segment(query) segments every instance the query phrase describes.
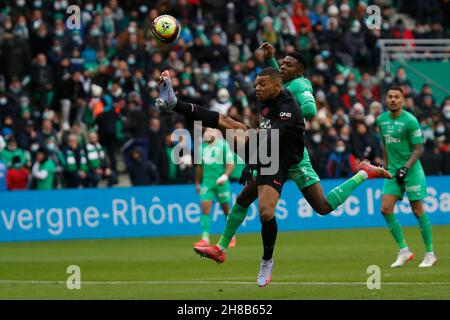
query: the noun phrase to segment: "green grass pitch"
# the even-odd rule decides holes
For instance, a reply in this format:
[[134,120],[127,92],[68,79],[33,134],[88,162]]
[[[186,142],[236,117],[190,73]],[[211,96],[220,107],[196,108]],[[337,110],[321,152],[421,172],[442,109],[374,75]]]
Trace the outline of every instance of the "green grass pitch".
[[[403,268],[393,270],[389,266],[395,259],[397,249],[387,229],[380,228],[289,232],[279,232],[274,256],[275,264],[272,282],[267,288],[259,288],[256,283],[262,249],[260,234],[239,234],[237,240],[237,247],[229,250],[227,261],[221,266],[194,253],[192,245],[198,237],[151,238],[12,243],[0,243],[0,299],[450,299],[450,226],[433,226],[434,243],[438,261],[436,267],[425,269],[417,268],[425,253],[418,227],[403,228],[407,240],[416,258]],[[68,265],[78,265],[81,269],[81,290],[68,290],[66,286]],[[381,289],[369,290],[366,285],[368,265],[378,265],[381,269]],[[211,239],[215,242],[219,236],[215,235]]]

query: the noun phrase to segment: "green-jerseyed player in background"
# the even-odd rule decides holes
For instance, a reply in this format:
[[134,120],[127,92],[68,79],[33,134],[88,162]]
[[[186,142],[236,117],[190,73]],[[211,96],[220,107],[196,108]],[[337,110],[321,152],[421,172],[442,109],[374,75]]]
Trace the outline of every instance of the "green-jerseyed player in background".
[[[289,178],[294,181],[304,197],[316,212],[322,215],[326,215],[335,209],[344,202],[348,198],[355,188],[368,179],[381,178],[391,178],[388,172],[382,168],[376,167],[365,161],[361,161],[358,172],[352,177],[340,185],[331,190],[327,195],[325,195],[318,176],[311,164],[307,149],[305,146],[302,161],[296,165],[292,166],[289,171]],[[315,101],[312,88],[310,81],[303,76],[306,64],[305,60],[301,53],[295,52],[288,54],[283,60],[280,68],[274,58],[274,47],[268,43],[264,43],[260,48],[264,51],[266,57],[272,66],[280,71],[284,87],[287,88],[296,99],[301,109],[303,117],[308,120],[312,119],[317,113]],[[247,202],[239,195],[235,204],[232,208],[223,232],[217,246],[224,254],[232,238],[247,215],[248,207],[241,204]],[[237,79],[241,88],[250,99],[252,95],[252,88]],[[212,248],[210,257],[214,259],[216,250]]]
[[[210,245],[209,234],[211,219],[210,214],[214,199],[218,201],[227,217],[230,209],[230,188],[229,177],[234,169],[234,154],[227,142],[219,136],[222,134],[216,129],[207,128],[205,131],[203,141],[205,141],[201,146],[200,152],[202,162],[197,166],[196,175],[196,187],[201,199],[202,216],[200,220],[202,228],[202,239],[194,244],[194,246],[203,247]],[[230,244],[232,248],[235,244],[235,239],[233,238]]]
[[410,113],[403,110],[404,96],[401,87],[390,87],[387,96],[388,111],[378,117],[377,123],[383,143],[384,161],[388,170],[395,179],[386,180],[383,187],[382,204],[381,211],[400,250],[397,259],[390,267],[402,267],[414,257],[405,240],[398,220],[394,213],[394,207],[397,201],[401,200],[406,192],[413,212],[419,222],[421,234],[426,248],[425,258],[418,267],[432,267],[437,261],[433,249],[431,224],[428,216],[423,207],[422,201],[427,195],[425,174],[419,159],[423,152],[422,133],[418,120]]

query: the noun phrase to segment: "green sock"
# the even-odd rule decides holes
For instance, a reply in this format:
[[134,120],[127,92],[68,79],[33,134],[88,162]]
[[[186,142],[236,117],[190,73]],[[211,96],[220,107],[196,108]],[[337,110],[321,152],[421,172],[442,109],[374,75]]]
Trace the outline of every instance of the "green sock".
[[424,213],[424,214],[418,217],[417,217],[420,227],[421,234],[425,245],[426,250],[427,254],[429,252],[433,252],[432,233],[432,228],[431,223],[427,214],[428,213]]
[[397,244],[400,250],[407,247],[406,241],[404,239],[404,238],[400,224],[395,214],[393,213],[392,213],[387,215],[383,215],[389,227],[389,229]]
[[230,242],[237,230],[244,220],[247,214],[248,208],[242,207],[236,203],[231,209],[228,215],[225,226],[224,230],[219,241],[217,245],[222,249],[227,249]]
[[340,185],[331,190],[327,195],[327,201],[332,208],[334,210],[346,200],[354,190],[357,187],[367,179],[367,174],[361,170],[349,179]]
[[202,214],[202,215],[200,219],[202,230],[202,239],[209,239],[209,235],[210,225],[211,219],[209,214]]

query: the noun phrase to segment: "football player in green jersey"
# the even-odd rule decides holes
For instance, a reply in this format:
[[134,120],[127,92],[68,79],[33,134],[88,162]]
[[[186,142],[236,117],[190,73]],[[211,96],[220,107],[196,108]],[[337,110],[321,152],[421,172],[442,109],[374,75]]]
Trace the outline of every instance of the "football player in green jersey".
[[[325,195],[318,176],[311,164],[307,148],[305,146],[303,160],[296,165],[291,167],[289,171],[289,178],[294,181],[306,200],[318,214],[325,215],[336,209],[340,205],[348,198],[355,188],[367,179],[382,178],[390,178],[390,175],[384,169],[372,165],[364,161],[360,163],[359,170],[354,176],[335,188]],[[317,113],[311,82],[303,76],[306,66],[306,61],[302,54],[297,52],[289,53],[282,61],[280,67],[274,57],[274,48],[271,44],[266,42],[261,45],[260,49],[262,49],[271,66],[279,70],[282,76],[283,84],[291,93],[295,97],[301,108],[303,116],[307,120],[311,120]]]
[[[228,215],[230,208],[230,186],[229,177],[234,169],[234,155],[227,141],[220,137],[220,133],[217,129],[205,128],[203,143],[200,148],[201,161],[196,170],[196,188],[201,200],[202,215],[200,220],[202,228],[202,239],[194,244],[194,246],[203,247],[210,245],[209,236],[209,232],[211,220],[210,213],[214,200],[218,200],[226,216]],[[230,248],[236,246],[234,237],[230,244]]]
[[[312,167],[306,147],[303,150],[303,156],[301,162],[289,168],[289,178],[294,181],[305,198],[315,211],[322,215],[326,215],[335,209],[344,202],[353,191],[357,187],[367,179],[382,178],[391,178],[391,176],[385,169],[374,166],[367,162],[362,161],[359,166],[359,171],[352,177],[332,190],[325,196],[323,189],[320,183],[320,179]],[[274,48],[268,43],[264,43],[261,47],[273,67],[280,70],[283,84],[291,93],[296,99],[301,109],[303,117],[308,120],[312,119],[316,114],[316,105],[310,81],[303,76],[306,64],[305,60],[301,54],[296,52],[288,54],[284,59],[280,69],[274,58]],[[247,215],[248,207],[248,201],[241,196],[238,196],[235,205],[231,208],[230,217],[227,221],[224,231],[217,245],[225,253],[231,240]],[[253,95],[253,89],[243,82],[242,77],[235,77],[241,88],[250,99]]]
[[414,256],[404,239],[400,224],[394,213],[394,207],[397,201],[401,200],[406,192],[413,212],[419,222],[421,234],[425,245],[426,252],[423,260],[419,267],[430,267],[436,264],[437,260],[433,251],[432,230],[429,218],[423,207],[422,200],[427,196],[425,174],[419,159],[423,152],[422,132],[418,120],[410,113],[403,109],[404,97],[402,89],[394,86],[389,89],[387,95],[387,103],[388,111],[378,116],[377,123],[383,144],[383,149],[385,166],[395,179],[385,181],[383,186],[382,205],[381,211],[400,250],[396,260],[390,267],[400,267],[412,260]]

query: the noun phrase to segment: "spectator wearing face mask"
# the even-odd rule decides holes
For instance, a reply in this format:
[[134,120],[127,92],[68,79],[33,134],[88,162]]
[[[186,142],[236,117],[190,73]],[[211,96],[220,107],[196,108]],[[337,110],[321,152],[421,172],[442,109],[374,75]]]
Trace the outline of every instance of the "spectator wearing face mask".
[[230,64],[233,64],[246,61],[247,59],[251,57],[251,53],[248,45],[243,41],[241,33],[237,33],[233,35],[233,41],[228,45],[229,55],[229,60]]
[[16,77],[13,77],[10,82],[8,86],[6,94],[9,102],[16,106],[20,105],[20,98],[25,94],[24,90],[23,85],[20,79]]
[[374,135],[369,131],[367,127],[363,122],[358,122],[355,127],[355,132],[352,136],[351,143],[353,152],[357,159],[357,161],[368,160],[372,163],[376,165],[382,165],[382,155],[380,147],[378,142]]
[[13,159],[16,159],[16,166],[20,163],[22,167],[25,167],[29,161],[29,155],[28,151],[22,150],[24,149],[19,148],[16,140],[13,136],[10,136],[7,141],[7,145],[0,154],[0,160],[10,169],[13,165]]
[[424,95],[423,98],[422,102],[420,106],[421,115],[421,119],[430,119],[435,116],[439,116],[439,109],[435,103],[432,95]]
[[329,156],[327,166],[327,176],[330,178],[345,178],[349,177],[354,174],[357,170],[356,158],[350,153],[346,149],[345,142],[342,140],[338,140],[333,151],[332,150]]
[[64,178],[66,187],[71,188],[76,188],[87,185],[87,178],[88,168],[87,163],[86,154],[84,150],[79,144],[78,137],[74,134],[69,134],[67,141],[67,146],[60,151],[59,155],[59,159],[63,167],[64,173]]
[[325,139],[323,139],[324,133],[318,130],[313,130],[310,135],[309,143],[311,148],[308,148],[309,153],[312,165],[313,165],[314,169],[320,177],[327,177],[327,163],[329,152],[329,148]]
[[89,140],[85,147],[86,151],[88,168],[89,168],[88,177],[88,187],[97,187],[98,183],[103,179],[106,179],[108,182],[108,187],[110,187],[116,182],[116,178],[114,172],[110,169],[106,158],[106,154],[102,146],[98,141],[98,137],[97,132],[93,131],[89,133]]
[[213,100],[211,106],[211,110],[214,111],[218,112],[222,114],[226,115],[229,109],[232,105],[230,98],[230,94],[226,88],[222,88],[218,90],[217,99]]
[[350,152],[352,152],[351,138],[352,130],[350,126],[349,125],[345,125],[339,129],[339,139],[345,142],[346,146],[346,149]]
[[406,86],[411,87],[411,83],[410,80],[407,79],[407,74],[404,68],[402,67],[401,67],[397,69],[396,76],[393,83],[395,85],[401,86],[405,85]]

